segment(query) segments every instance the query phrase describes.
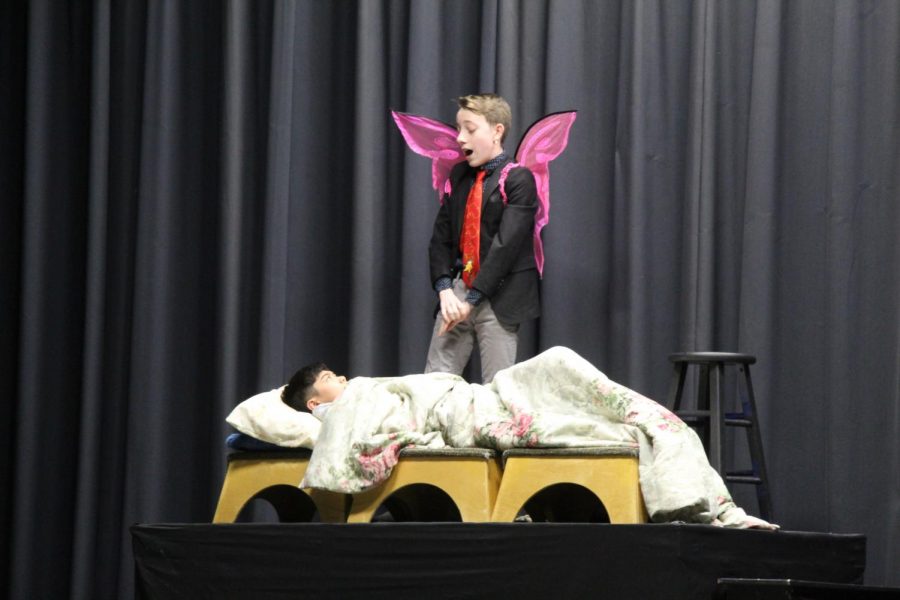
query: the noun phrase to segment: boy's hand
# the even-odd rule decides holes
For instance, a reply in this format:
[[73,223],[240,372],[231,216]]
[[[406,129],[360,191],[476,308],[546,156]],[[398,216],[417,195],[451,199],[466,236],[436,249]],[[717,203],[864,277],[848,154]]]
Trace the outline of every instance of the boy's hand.
[[459,310],[459,316],[455,319],[447,320],[449,319],[444,318],[438,333],[438,337],[442,336],[454,328],[454,327],[468,318],[472,310],[473,306],[467,302],[459,302],[460,305]]
[[439,292],[440,304],[440,309],[442,317],[445,323],[453,322],[459,319],[467,303],[458,299],[452,289],[446,289]]

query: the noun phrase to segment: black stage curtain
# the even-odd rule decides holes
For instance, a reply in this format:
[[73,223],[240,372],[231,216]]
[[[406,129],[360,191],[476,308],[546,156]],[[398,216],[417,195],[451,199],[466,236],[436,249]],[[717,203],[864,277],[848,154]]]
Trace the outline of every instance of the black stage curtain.
[[[675,0],[298,1],[294,2],[101,0],[65,3],[15,0],[0,4],[0,257],[0,380],[7,418],[2,420],[2,587],[13,597],[125,597],[134,587],[127,527],[134,522],[208,522],[224,471],[224,417],[239,400],[282,383],[299,364],[321,358],[348,375],[413,373],[422,370],[435,299],[427,276],[426,247],[437,206],[426,160],[409,152],[387,114],[392,108],[454,121],[456,95],[485,89],[506,95],[514,109],[513,141],[544,112],[579,109],[568,150],[551,166],[553,209],[545,237],[544,317],[522,330],[522,357],[556,344],[571,346],[617,380],[662,400],[670,373],[666,354],[686,350],[742,351],[759,356],[754,375],[778,521],[790,529],[865,533],[869,538],[867,584],[900,584],[900,125],[900,3],[890,0]],[[754,511],[753,495],[740,491],[739,500]]]

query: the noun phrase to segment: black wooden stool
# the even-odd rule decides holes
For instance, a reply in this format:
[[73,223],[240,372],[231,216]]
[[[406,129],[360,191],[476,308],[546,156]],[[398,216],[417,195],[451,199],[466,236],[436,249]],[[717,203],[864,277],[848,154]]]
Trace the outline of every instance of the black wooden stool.
[[[772,505],[749,366],[757,361],[754,355],[719,352],[687,352],[673,354],[668,357],[675,367],[669,394],[669,408],[687,423],[698,426],[701,438],[707,450],[711,466],[728,482],[756,485],[760,514],[763,519],[772,520]],[[725,426],[740,427],[746,430],[752,467],[748,470],[723,471],[723,448]],[[741,412],[733,413],[724,412],[724,374],[726,365],[737,365],[744,375],[746,396],[742,397]],[[688,368],[691,364],[700,368],[697,390],[696,406],[692,409],[682,409],[682,399]]]

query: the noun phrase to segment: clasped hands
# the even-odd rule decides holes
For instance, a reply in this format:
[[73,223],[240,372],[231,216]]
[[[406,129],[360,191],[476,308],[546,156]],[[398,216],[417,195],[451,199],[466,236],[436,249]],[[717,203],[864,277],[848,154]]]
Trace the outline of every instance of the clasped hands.
[[456,297],[452,289],[445,289],[439,293],[442,322],[438,335],[441,336],[452,330],[455,326],[469,318],[473,305]]

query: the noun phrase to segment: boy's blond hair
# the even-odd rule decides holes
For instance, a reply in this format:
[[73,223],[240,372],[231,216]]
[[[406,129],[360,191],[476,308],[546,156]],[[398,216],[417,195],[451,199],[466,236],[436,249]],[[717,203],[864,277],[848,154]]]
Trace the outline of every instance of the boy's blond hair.
[[457,98],[457,103],[460,108],[485,117],[489,125],[502,124],[504,128],[501,140],[501,145],[505,140],[511,125],[511,110],[507,101],[499,95],[491,93],[484,93],[482,94],[466,95]]

